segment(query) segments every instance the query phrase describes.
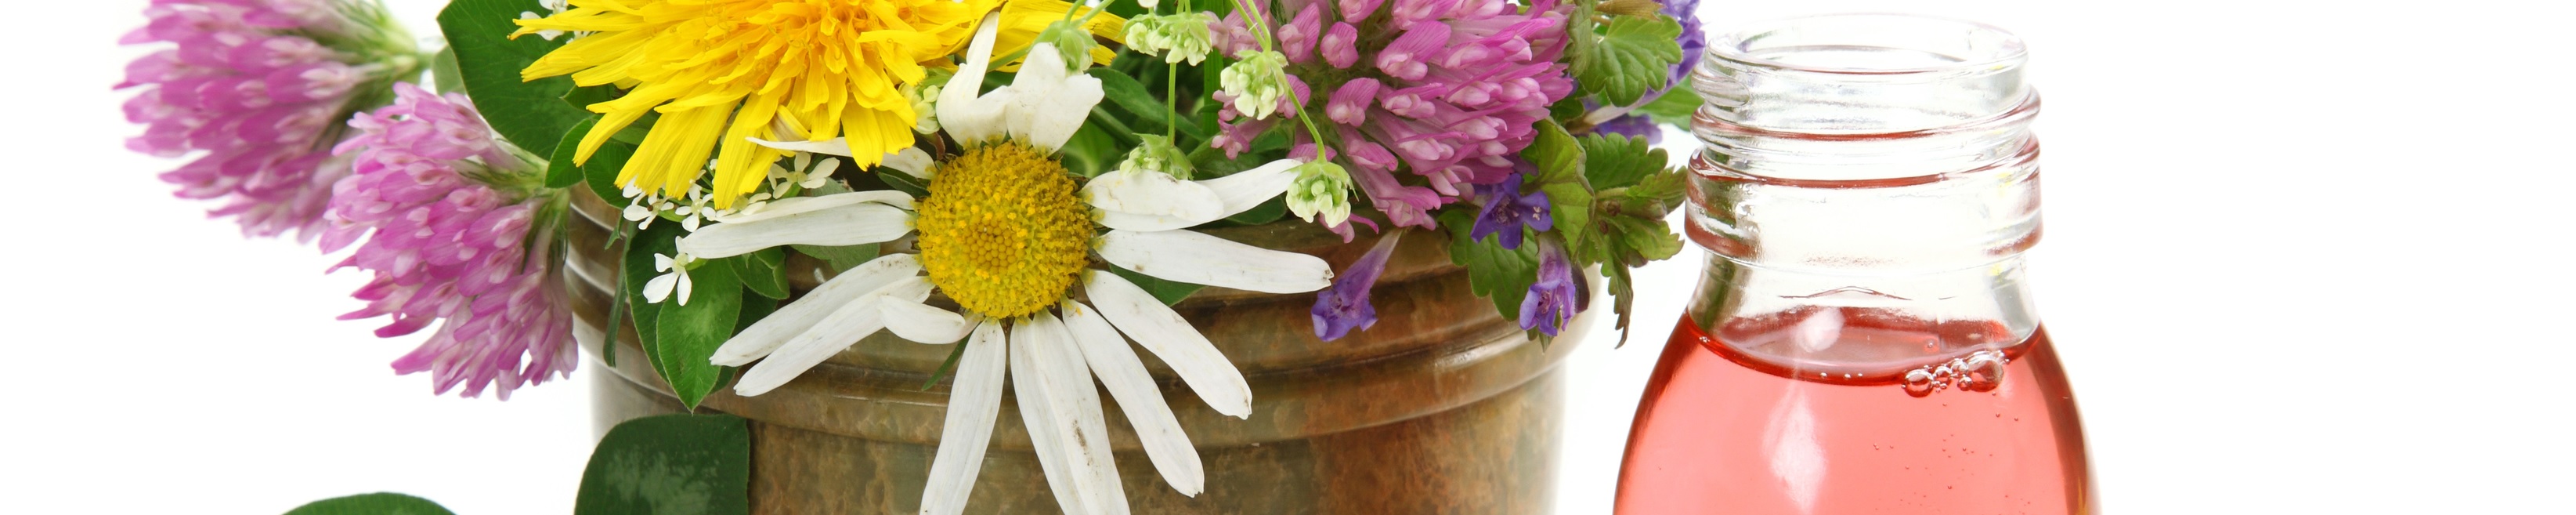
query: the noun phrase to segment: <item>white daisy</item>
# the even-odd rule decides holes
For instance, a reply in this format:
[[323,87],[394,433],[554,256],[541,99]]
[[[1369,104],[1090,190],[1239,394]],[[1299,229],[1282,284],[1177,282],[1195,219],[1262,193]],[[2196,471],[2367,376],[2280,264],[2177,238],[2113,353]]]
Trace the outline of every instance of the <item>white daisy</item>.
[[[962,512],[994,427],[1005,376],[1018,377],[1011,383],[1050,487],[1065,512],[1101,515],[1129,512],[1115,469],[1094,378],[1119,402],[1157,470],[1175,490],[1194,497],[1205,487],[1201,461],[1128,340],[1132,340],[1168,364],[1201,399],[1221,414],[1247,418],[1251,412],[1249,384],[1208,339],[1148,292],[1114,273],[1088,268],[1092,256],[1126,270],[1174,281],[1272,293],[1310,292],[1330,285],[1332,272],[1322,259],[1238,243],[1181,229],[1231,216],[1282,194],[1294,179],[1294,161],[1282,161],[1218,179],[1185,182],[1159,172],[1115,171],[1080,188],[1054,155],[1104,96],[1098,79],[1070,71],[1049,43],[1033,48],[1012,84],[977,97],[995,42],[996,16],[987,15],[970,45],[969,58],[936,104],[942,129],[966,145],[964,153],[941,163],[913,148],[885,158],[885,166],[924,179],[930,194],[918,200],[893,190],[778,199],[758,212],[725,217],[680,241],[680,251],[703,260],[790,244],[838,246],[890,241],[918,231],[920,254],[892,254],[850,269],[742,331],[714,352],[714,364],[751,366],[734,388],[741,395],[758,395],[779,386],[870,334],[885,330],[917,343],[966,345],[957,365],[945,426],[922,503],[925,515]],[[847,154],[845,142],[761,142],[786,150]],[[922,303],[936,289],[966,309],[955,313]],[[1092,303],[1072,300],[1078,290]]]

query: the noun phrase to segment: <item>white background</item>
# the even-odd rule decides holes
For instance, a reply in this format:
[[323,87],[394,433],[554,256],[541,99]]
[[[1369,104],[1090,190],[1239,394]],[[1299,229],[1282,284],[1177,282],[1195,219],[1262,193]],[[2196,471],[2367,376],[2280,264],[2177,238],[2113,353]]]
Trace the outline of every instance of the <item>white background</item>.
[[[2115,513],[2571,513],[2571,403],[2563,374],[2576,345],[2557,318],[2570,309],[2571,141],[2569,12],[2483,2],[2287,5],[2251,2],[1702,1],[1709,23],[1841,11],[1901,11],[1976,19],[2018,31],[2032,46],[2031,77],[2049,98],[2039,126],[2046,145],[2048,239],[2035,254],[2033,278],[2082,405],[2101,494]],[[135,50],[113,42],[140,21],[141,0],[8,2],[0,31],[7,76],[0,99],[7,233],[0,233],[0,379],[11,399],[0,419],[0,513],[280,513],[310,499],[388,489],[424,495],[465,514],[567,513],[590,443],[587,377],[523,390],[509,403],[430,396],[425,376],[392,376],[386,365],[418,340],[372,338],[377,321],[335,322],[362,276],[321,274],[337,260],[284,241],[241,241],[230,222],[202,220],[200,206],[171,199],[153,175],[177,164],[126,153],[120,143],[141,129],[122,120],[112,85]],[[1573,357],[1558,513],[1607,514],[1633,404],[1700,263],[1688,257],[1644,270],[1639,342],[1615,351],[1601,333]],[[434,35],[434,0],[391,0],[419,35]]]

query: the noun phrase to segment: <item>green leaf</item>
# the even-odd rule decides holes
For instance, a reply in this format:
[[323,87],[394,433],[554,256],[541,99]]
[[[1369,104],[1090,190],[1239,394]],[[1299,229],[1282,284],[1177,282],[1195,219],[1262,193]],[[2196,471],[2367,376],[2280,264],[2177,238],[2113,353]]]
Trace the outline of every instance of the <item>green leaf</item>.
[[1652,148],[1645,138],[1596,133],[1579,139],[1584,155],[1584,172],[1587,181],[1595,190],[1606,190],[1631,186],[1648,176],[1662,171],[1669,158],[1663,150]]
[[1520,306],[1529,288],[1537,279],[1538,258],[1536,254],[1538,245],[1527,244],[1518,249],[1504,249],[1490,241],[1478,242],[1469,237],[1474,215],[1465,210],[1443,210],[1438,216],[1440,224],[1448,229],[1451,241],[1451,258],[1454,263],[1467,268],[1470,274],[1471,291],[1492,301],[1505,319],[1517,319]]
[[[556,145],[555,150],[549,158],[545,186],[551,188],[562,188],[581,183],[585,180],[583,167],[574,163],[578,141],[599,119],[595,116],[580,122],[570,129],[563,140]],[[617,198],[622,200],[622,196],[602,195],[603,198]]]
[[1125,150],[1115,137],[1110,134],[1107,129],[1096,123],[1085,123],[1060,150],[1061,162],[1071,172],[1087,177],[1092,177],[1114,169],[1117,162],[1123,158]]
[[390,492],[355,495],[322,500],[306,504],[287,512],[286,515],[455,515],[451,511],[431,501],[413,496]]
[[750,438],[747,422],[736,416],[676,414],[633,419],[615,426],[601,439],[583,473],[576,499],[575,515],[687,514],[694,515],[738,515],[748,513]]
[[567,92],[562,98],[567,105],[586,111],[589,105],[612,100],[619,96],[619,90],[612,85],[602,85],[599,86],[576,87]]
[[664,223],[639,231],[628,241],[624,262],[624,276],[627,289],[624,293],[638,341],[647,359],[652,360],[657,371],[661,370],[657,353],[659,338],[659,316],[663,305],[649,302],[641,294],[642,287],[660,273],[655,270],[655,254],[676,255],[674,239],[682,232],[676,224]]
[[442,32],[457,56],[460,74],[467,92],[487,122],[505,139],[533,153],[552,155],[552,148],[571,127],[590,114],[559,101],[574,85],[569,77],[561,76],[523,82],[520,72],[542,56],[562,46],[562,42],[531,36],[511,39],[507,36],[518,28],[513,22],[523,12],[547,12],[538,0],[454,0],[437,16]]
[[1552,121],[1543,121],[1537,126],[1538,132],[1535,140],[1521,152],[1524,159],[1534,165],[1539,172],[1536,176],[1524,177],[1524,188],[1534,187],[1546,193],[1550,204],[1554,230],[1562,234],[1567,243],[1579,245],[1589,233],[1594,191],[1586,181],[1584,148],[1560,126]]
[[[1680,45],[1681,27],[1677,21],[1663,17],[1622,17],[1611,20],[1598,38],[1578,47],[1571,71],[1585,92],[1608,105],[1631,105],[1651,90],[1663,87],[1668,80],[1672,69],[1683,57]],[[1583,33],[1577,33],[1576,39],[1588,39]]]
[[843,272],[872,260],[879,256],[881,252],[879,244],[864,244],[860,245],[831,247],[807,245],[792,245],[793,250],[823,261],[836,273]]
[[[635,153],[637,146],[627,142],[612,140],[603,143],[591,157],[589,161],[578,165],[583,181],[601,198],[611,205],[622,208],[629,204],[622,185],[616,183],[616,179],[626,163]],[[566,139],[558,150],[576,147],[578,141],[587,130],[588,125],[584,125],[584,131],[566,134]],[[572,163],[573,153],[559,151],[556,163]]]
[[1288,212],[1284,197],[1274,197],[1244,212],[1223,219],[1227,222],[1242,225],[1257,225],[1269,223],[1280,219],[1285,216]]
[[1106,99],[1133,114],[1139,119],[1159,125],[1169,125],[1165,103],[1144,85],[1129,75],[1105,68],[1092,68],[1085,73],[1101,80]]
[[734,267],[719,263],[707,263],[688,271],[694,289],[684,301],[677,292],[661,306],[658,320],[659,342],[652,353],[654,365],[685,406],[693,410],[698,403],[720,386],[722,367],[709,362],[714,351],[733,335],[742,307],[745,289],[734,273]]
[[1686,81],[1668,89],[1657,99],[1636,109],[1631,113],[1644,115],[1657,123],[1685,127],[1689,127],[1696,112],[1704,103],[1704,99],[1688,86]]
[[462,93],[466,92],[454,48],[442,48],[433,59],[431,68],[433,85],[439,93]]
[[758,295],[771,299],[786,299],[789,295],[789,281],[785,274],[785,249],[771,248],[720,260],[732,268],[735,277],[739,279],[742,285]]
[[1205,286],[1165,280],[1117,267],[1108,267],[1109,271],[1128,280],[1148,292],[1167,305],[1175,305]]
[[971,334],[969,337],[954,344],[951,353],[944,361],[923,384],[919,390],[927,391],[935,387],[938,382],[952,373],[962,358],[965,347],[972,339]]

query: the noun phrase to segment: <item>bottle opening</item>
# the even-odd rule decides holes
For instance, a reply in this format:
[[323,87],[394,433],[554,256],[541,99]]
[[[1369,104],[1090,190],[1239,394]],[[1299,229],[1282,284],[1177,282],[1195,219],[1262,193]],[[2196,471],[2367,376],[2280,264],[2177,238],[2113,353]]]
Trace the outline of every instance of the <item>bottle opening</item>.
[[1750,24],[1736,30],[1712,33],[1708,53],[1695,72],[1695,86],[1709,104],[1702,116],[1747,130],[1822,135],[1891,134],[1969,125],[2005,114],[2031,99],[2020,74],[2027,54],[2020,38],[2000,28],[1968,21],[1897,14],[1843,14],[1795,18]]
[[2000,28],[1969,21],[1899,14],[1839,14],[1786,19],[1747,25],[1734,32],[1711,35],[1710,56],[1774,68],[1845,74],[1901,74],[1967,71],[1998,66],[2017,66],[2026,54],[2020,38]]

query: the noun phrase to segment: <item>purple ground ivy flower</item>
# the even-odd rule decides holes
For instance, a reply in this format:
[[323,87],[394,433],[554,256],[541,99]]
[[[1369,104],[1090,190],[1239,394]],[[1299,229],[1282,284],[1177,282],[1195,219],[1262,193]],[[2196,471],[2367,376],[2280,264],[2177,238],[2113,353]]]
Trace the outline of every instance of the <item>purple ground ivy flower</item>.
[[394,27],[374,3],[343,0],[154,0],[144,13],[150,22],[120,40],[126,44],[170,43],[174,45],[130,62],[119,88],[142,88],[123,106],[129,121],[148,125],[144,134],[127,141],[133,151],[163,157],[197,156],[160,178],[179,187],[179,197],[215,201],[212,216],[234,218],[249,236],[270,237],[292,232],[307,240],[319,233],[332,184],[348,172],[344,161],[334,161],[329,149],[344,131],[339,122],[381,100],[384,83],[418,72],[420,60],[409,36]]
[[1517,249],[1521,247],[1526,229],[1543,232],[1554,229],[1551,208],[1547,194],[1542,191],[1523,194],[1521,190],[1521,177],[1533,166],[1521,162],[1516,166],[1522,169],[1509,175],[1505,181],[1490,185],[1477,185],[1476,189],[1484,204],[1471,229],[1470,237],[1480,241],[1492,235],[1503,249]]
[[1383,272],[1389,257],[1405,232],[1394,231],[1385,234],[1363,257],[1338,275],[1333,285],[1319,293],[1311,314],[1317,336],[1323,341],[1334,341],[1344,337],[1353,330],[1371,328],[1377,321],[1377,315],[1371,300],[1371,290]]
[[335,185],[322,244],[327,251],[364,240],[342,265],[372,271],[376,276],[353,296],[370,304],[341,319],[391,317],[391,323],[375,331],[380,338],[411,334],[439,322],[439,327],[418,349],[392,363],[397,373],[431,372],[436,393],[461,387],[465,397],[475,397],[490,387],[504,401],[515,388],[568,375],[578,362],[571,340],[572,319],[550,244],[563,196],[542,188],[539,170],[505,150],[462,94],[436,95],[409,84],[396,84],[397,102],[350,121],[356,134],[334,152],[354,159],[353,173]]
[[[1502,182],[1512,170],[1511,158],[1535,139],[1535,124],[1548,116],[1547,107],[1571,94],[1575,87],[1562,62],[1570,6],[1542,0],[1524,10],[1503,0],[1278,0],[1275,10],[1266,2],[1253,2],[1268,13],[1291,76],[1316,82],[1292,81],[1307,112],[1318,116],[1325,138],[1335,139],[1355,183],[1396,226],[1434,227],[1429,211],[1474,195],[1474,186]],[[1219,51],[1233,57],[1260,49],[1240,11],[1217,25],[1214,40]],[[1247,142],[1285,117],[1258,120],[1220,114],[1224,143]],[[1279,114],[1294,114],[1298,105],[1282,103]],[[1242,152],[1242,145],[1220,145],[1231,154]],[[1303,131],[1292,132],[1301,143],[1311,137]]]
[[1520,306],[1519,321],[1523,330],[1535,330],[1552,337],[1557,335],[1574,316],[1587,308],[1590,290],[1581,274],[1576,274],[1564,247],[1552,239],[1540,239],[1540,261],[1537,280],[1529,289]]

